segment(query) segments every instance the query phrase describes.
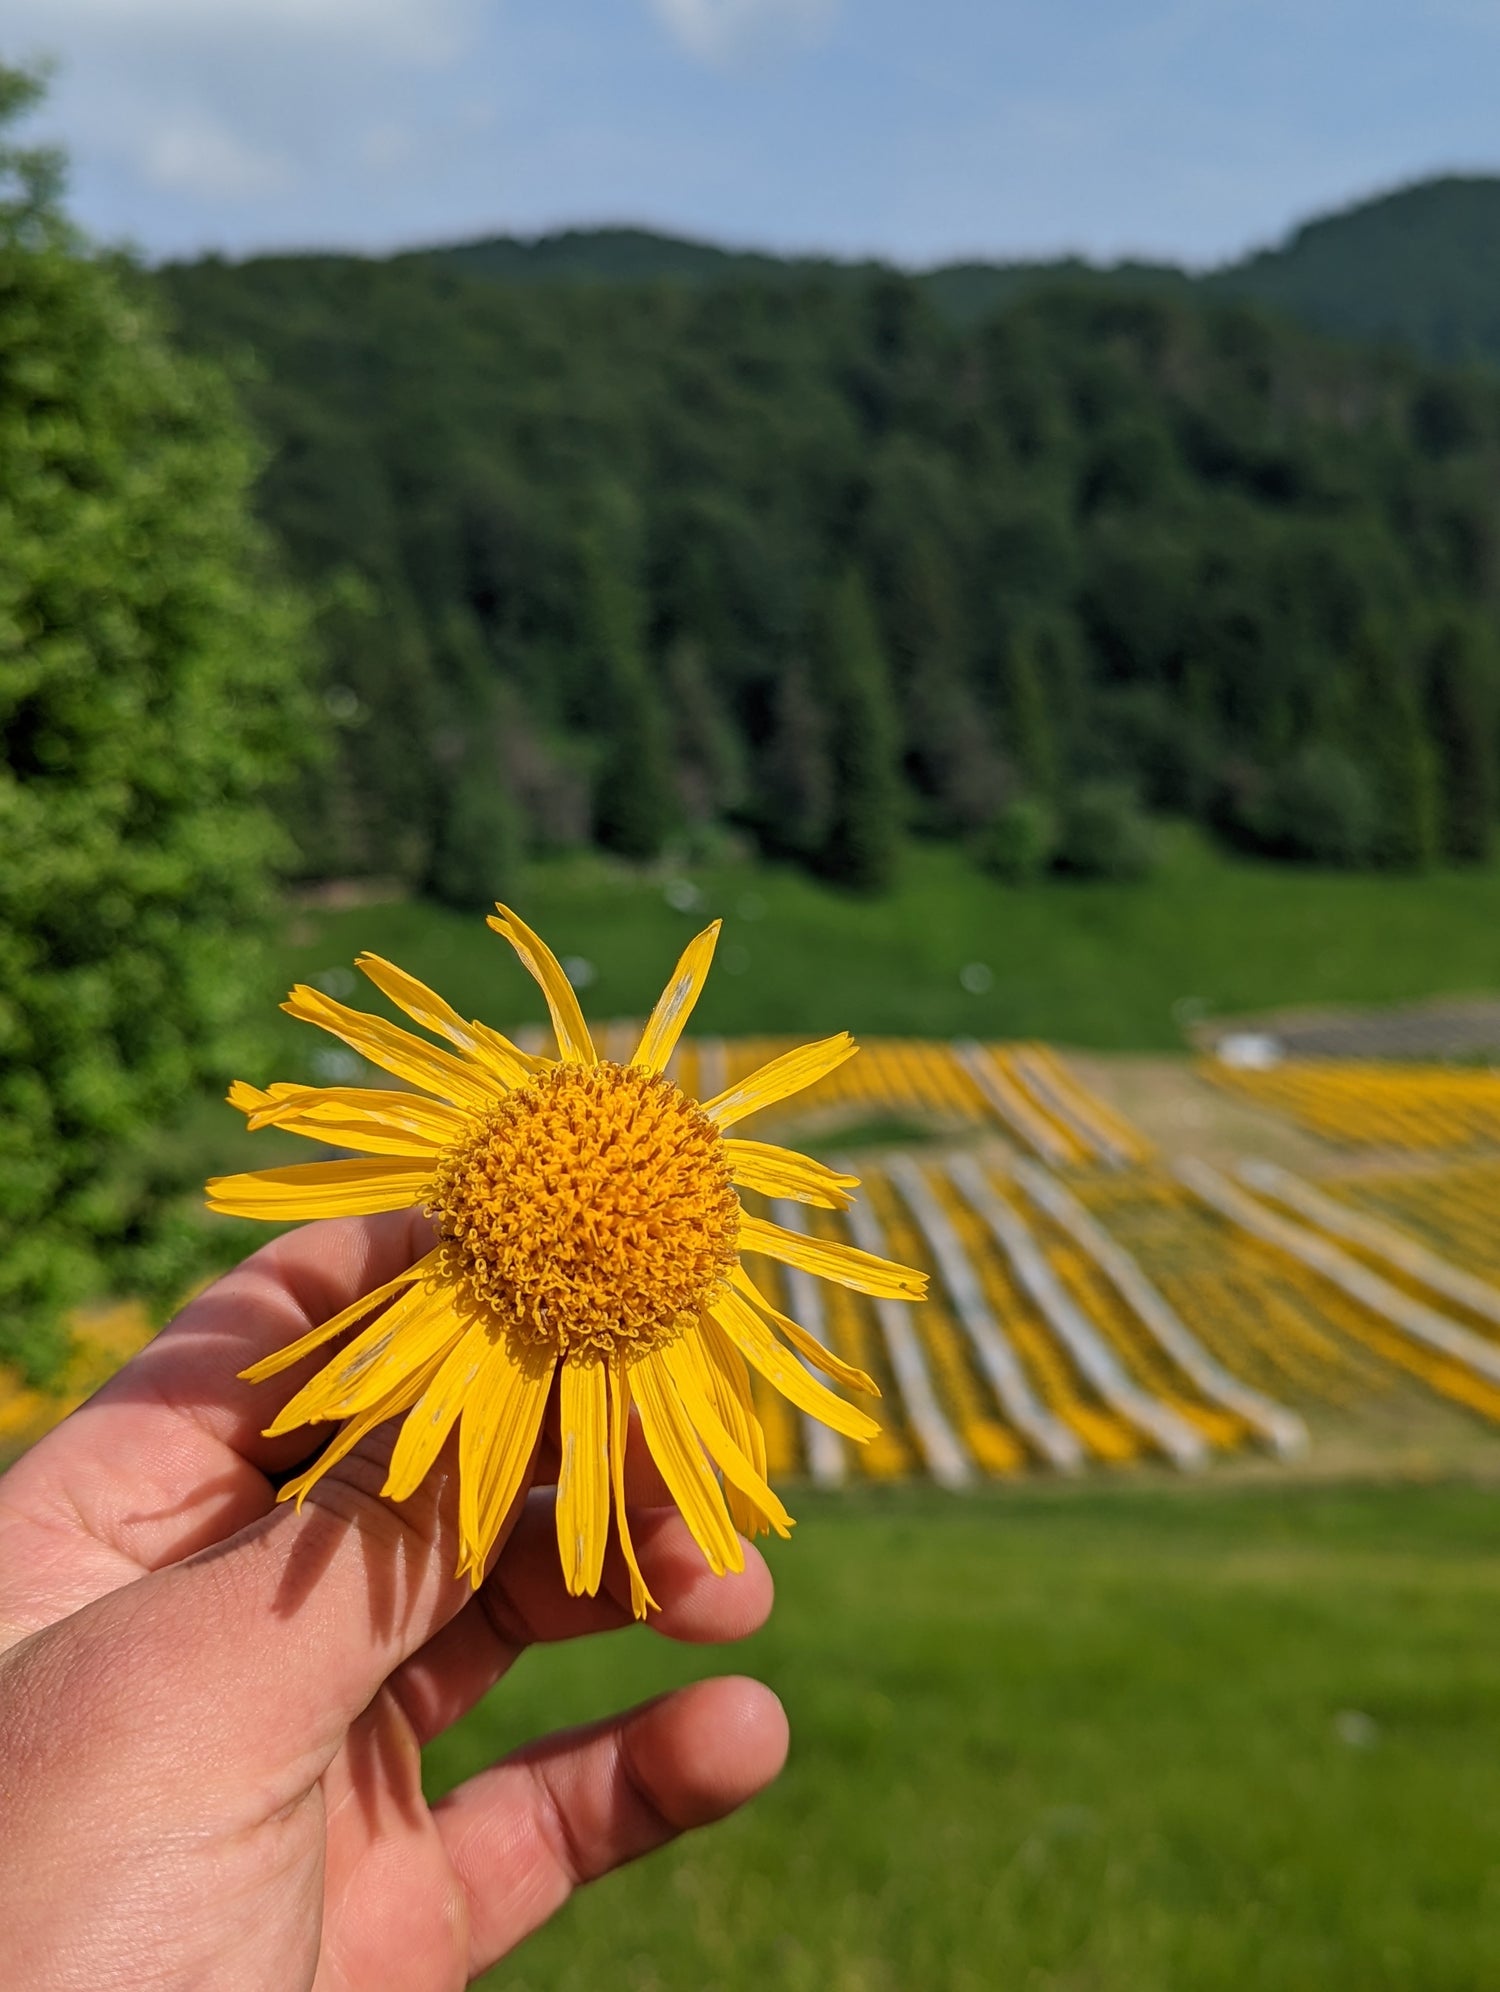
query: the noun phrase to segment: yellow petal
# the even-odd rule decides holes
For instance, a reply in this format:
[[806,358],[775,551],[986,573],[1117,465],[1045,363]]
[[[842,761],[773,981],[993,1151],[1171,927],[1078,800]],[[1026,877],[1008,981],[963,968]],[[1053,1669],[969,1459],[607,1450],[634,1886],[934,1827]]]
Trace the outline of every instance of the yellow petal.
[[872,1296],[919,1300],[926,1295],[927,1275],[872,1254],[855,1247],[791,1232],[762,1218],[742,1216],[739,1229],[739,1251],[756,1252]]
[[285,1484],[278,1493],[278,1501],[294,1499],[300,1509],[309,1491],[332,1467],[345,1457],[380,1424],[406,1410],[423,1389],[438,1367],[439,1358],[435,1358],[421,1370],[404,1379],[375,1404],[343,1426],[312,1465],[303,1473]]
[[531,1349],[517,1351],[504,1333],[492,1349],[464,1405],[460,1425],[460,1575],[466,1569],[476,1590],[483,1578],[485,1564],[531,1464],[542,1423],[555,1362]]
[[430,1174],[444,1150],[442,1146],[405,1131],[387,1126],[374,1118],[351,1117],[341,1120],[330,1113],[301,1115],[289,1112],[278,1116],[274,1124],[284,1131],[329,1146],[374,1156],[382,1155],[424,1162]]
[[482,1319],[469,1326],[441,1362],[422,1397],[404,1421],[394,1449],[382,1494],[397,1501],[408,1498],[422,1481],[442,1447],[493,1344],[494,1333],[489,1321]]
[[598,1060],[576,996],[559,962],[544,942],[509,909],[497,902],[498,918],[489,915],[487,924],[509,941],[524,966],[541,987],[548,1006],[562,1061],[594,1065]]
[[656,1074],[664,1071],[705,982],[722,923],[718,920],[694,938],[682,955],[672,977],[652,1013],[631,1064]]
[[571,1596],[597,1594],[607,1542],[610,1510],[607,1379],[603,1361],[563,1361],[560,1379],[560,1462],[556,1496],[556,1528],[565,1583]]
[[[753,1409],[748,1374],[742,1357],[708,1315],[703,1315],[695,1332],[681,1337],[677,1345],[694,1365],[700,1386],[732,1439],[763,1481],[766,1477],[764,1437]],[[752,1538],[771,1529],[769,1516],[726,1477],[725,1492],[731,1518],[740,1534]],[[742,1379],[744,1395],[740,1398],[731,1377]]]
[[848,1437],[862,1443],[879,1434],[879,1423],[826,1388],[779,1342],[754,1310],[732,1289],[720,1294],[711,1307],[712,1318],[759,1372],[799,1409]]
[[392,1280],[366,1294],[295,1341],[240,1372],[240,1380],[258,1383],[294,1365],[307,1355],[356,1323],[383,1301],[404,1288],[421,1280],[435,1268],[440,1256],[440,1247],[435,1249]]
[[228,1103],[248,1115],[256,1112],[273,1103],[274,1094],[257,1088],[244,1081],[236,1080],[230,1084],[227,1096]]
[[523,1052],[501,1034],[478,1022],[466,1022],[446,1001],[414,977],[379,956],[365,952],[356,958],[356,966],[415,1022],[444,1037],[488,1071],[504,1088],[524,1085],[542,1062]]
[[723,1129],[816,1083],[856,1053],[858,1047],[848,1033],[843,1033],[790,1051],[768,1062],[754,1073],[702,1105],[705,1115]]
[[773,1322],[800,1355],[845,1386],[879,1397],[881,1393],[877,1384],[865,1372],[846,1362],[796,1321],[782,1313],[767,1300],[740,1265],[730,1272],[730,1283],[754,1306],[759,1309]]
[[287,1403],[265,1433],[276,1437],[301,1425],[351,1416],[362,1411],[435,1356],[445,1355],[462,1330],[447,1283],[424,1282],[393,1301],[383,1314],[360,1333]]
[[207,1208],[218,1213],[271,1221],[285,1221],[372,1214],[420,1205],[433,1175],[432,1160],[343,1160],[288,1166],[210,1179],[206,1186]]
[[722,1492],[662,1357],[654,1352],[638,1358],[630,1368],[630,1390],[638,1408],[647,1445],[687,1526],[716,1576],[744,1569],[743,1546],[729,1518]]
[[693,1339],[690,1333],[662,1351],[661,1358],[678,1392],[679,1399],[709,1456],[724,1474],[726,1482],[766,1518],[781,1536],[788,1537],[793,1523],[782,1503],[755,1469],[747,1455],[728,1430],[704,1388],[698,1365],[685,1345]]
[[361,1088],[316,1088],[277,1084],[261,1105],[249,1110],[252,1130],[271,1125],[291,1126],[295,1122],[331,1123],[368,1121],[372,1127],[406,1133],[431,1148],[445,1148],[462,1139],[471,1125],[471,1117],[454,1107],[414,1093]]
[[372,1063],[453,1104],[481,1112],[491,1108],[502,1090],[484,1070],[443,1050],[425,1043],[397,1026],[334,1001],[306,985],[296,985],[281,1007],[290,1015],[313,1024],[340,1038]]
[[630,1393],[622,1365],[613,1362],[608,1368],[610,1430],[609,1435],[611,1479],[614,1512],[622,1553],[629,1571],[633,1614],[638,1619],[645,1619],[648,1609],[660,1609],[645,1583],[634,1549],[629,1527],[625,1494],[624,1471],[629,1431]]
[[838,1173],[816,1160],[779,1146],[729,1137],[724,1144],[732,1180],[736,1186],[840,1211],[853,1202],[848,1192],[860,1182],[857,1177]]
[[755,1408],[749,1373],[742,1355],[707,1313],[700,1318],[699,1335],[705,1367],[714,1383],[711,1393],[724,1421],[764,1479],[768,1473],[765,1435]]

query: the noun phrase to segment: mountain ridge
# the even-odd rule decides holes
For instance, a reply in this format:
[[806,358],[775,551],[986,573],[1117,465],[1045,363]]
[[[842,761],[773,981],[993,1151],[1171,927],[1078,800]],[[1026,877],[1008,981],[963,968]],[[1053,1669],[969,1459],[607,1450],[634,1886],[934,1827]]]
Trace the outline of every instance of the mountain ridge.
[[1204,272],[1138,258],[1105,263],[1075,256],[1005,261],[971,256],[912,270],[886,260],[775,252],[625,224],[560,229],[530,236],[499,234],[369,256],[300,252],[247,258],[236,264],[298,264],[319,261],[418,264],[508,286],[663,284],[692,288],[726,283],[843,285],[897,273],[915,284],[951,324],[966,328],[1042,289],[1058,286],[1182,294],[1254,302],[1329,335],[1402,345],[1445,364],[1500,361],[1500,175],[1450,173],[1424,178],[1310,217],[1272,245]]

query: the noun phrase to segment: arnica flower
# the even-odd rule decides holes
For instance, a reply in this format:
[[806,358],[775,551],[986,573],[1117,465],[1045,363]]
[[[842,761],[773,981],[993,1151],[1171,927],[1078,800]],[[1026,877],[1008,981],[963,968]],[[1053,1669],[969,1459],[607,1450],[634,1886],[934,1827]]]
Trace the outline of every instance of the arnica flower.
[[739,1532],[789,1531],[790,1517],[767,1483],[765,1439],[753,1405],[747,1362],[802,1411],[858,1442],[876,1433],[875,1422],[814,1378],[808,1362],[846,1386],[874,1392],[872,1381],[771,1305],[744,1269],[741,1254],[759,1254],[874,1296],[920,1299],[924,1276],[858,1249],[796,1233],[741,1208],[740,1189],[843,1209],[857,1180],[784,1148],[731,1136],[728,1130],[823,1078],[857,1049],[846,1033],[788,1052],[710,1100],[695,1103],[664,1073],[711,965],[717,922],[688,945],[628,1065],[599,1058],[564,970],[540,939],[503,905],[490,920],[541,987],[553,1021],[558,1058],[533,1057],[376,955],[357,960],[367,978],[442,1047],[299,985],[284,1005],[420,1092],[235,1083],[229,1097],[255,1128],[274,1125],[363,1156],[221,1177],[207,1185],[211,1210],[275,1221],[369,1214],[420,1205],[434,1220],[439,1240],[415,1265],[243,1374],[258,1383],[365,1323],[271,1423],[268,1436],[325,1421],[347,1420],[310,1468],[281,1490],[300,1501],[319,1477],[384,1421],[403,1418],[382,1492],[395,1501],[412,1495],[458,1424],[460,1570],[475,1584],[531,1465],[555,1377],[558,1387],[557,1533],[565,1582],[573,1595],[597,1592],[613,1512],[638,1618],[653,1604],[632,1548],[624,1500],[625,1451],[631,1408],[670,1493],[716,1574],[744,1567]]

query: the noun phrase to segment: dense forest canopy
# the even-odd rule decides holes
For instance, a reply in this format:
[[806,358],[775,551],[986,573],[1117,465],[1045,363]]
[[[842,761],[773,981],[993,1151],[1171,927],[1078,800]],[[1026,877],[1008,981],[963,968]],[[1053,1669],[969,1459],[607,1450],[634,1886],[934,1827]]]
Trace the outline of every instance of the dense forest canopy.
[[508,852],[594,839],[635,858],[733,825],[770,850],[864,886],[881,883],[900,827],[1014,845],[1020,808],[1078,828],[1075,844],[1108,854],[1131,796],[1268,852],[1353,863],[1482,856],[1494,811],[1500,385],[1392,353],[1345,347],[1159,276],[1057,280],[971,322],[925,282],[878,270],[702,262],[642,281],[651,237],[627,236],[589,276],[603,237],[579,237],[523,282],[506,279],[495,244],[393,258],[299,257],[173,267],[158,276],[184,341],[215,356],[250,356],[245,392],[271,453],[261,508],[321,603],[325,703],[340,732],[337,768],[308,792],[297,829],[311,870],[388,873],[459,901],[482,897]]

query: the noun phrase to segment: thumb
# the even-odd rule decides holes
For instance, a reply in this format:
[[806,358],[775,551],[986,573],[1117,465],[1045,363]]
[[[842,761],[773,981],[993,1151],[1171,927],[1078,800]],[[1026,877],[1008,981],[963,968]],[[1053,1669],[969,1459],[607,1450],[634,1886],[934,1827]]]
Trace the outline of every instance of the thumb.
[[[144,1582],[160,1587],[149,1616],[181,1695],[205,1703],[226,1754],[269,1768],[315,1764],[314,1777],[392,1672],[456,1615],[473,1595],[470,1580],[457,1576],[457,1464],[445,1453],[410,1499],[396,1504],[380,1495],[393,1433],[388,1429],[373,1436],[319,1480],[300,1509],[282,1505],[227,1540]],[[535,1454],[496,1541],[498,1555],[515,1524],[534,1470]]]

